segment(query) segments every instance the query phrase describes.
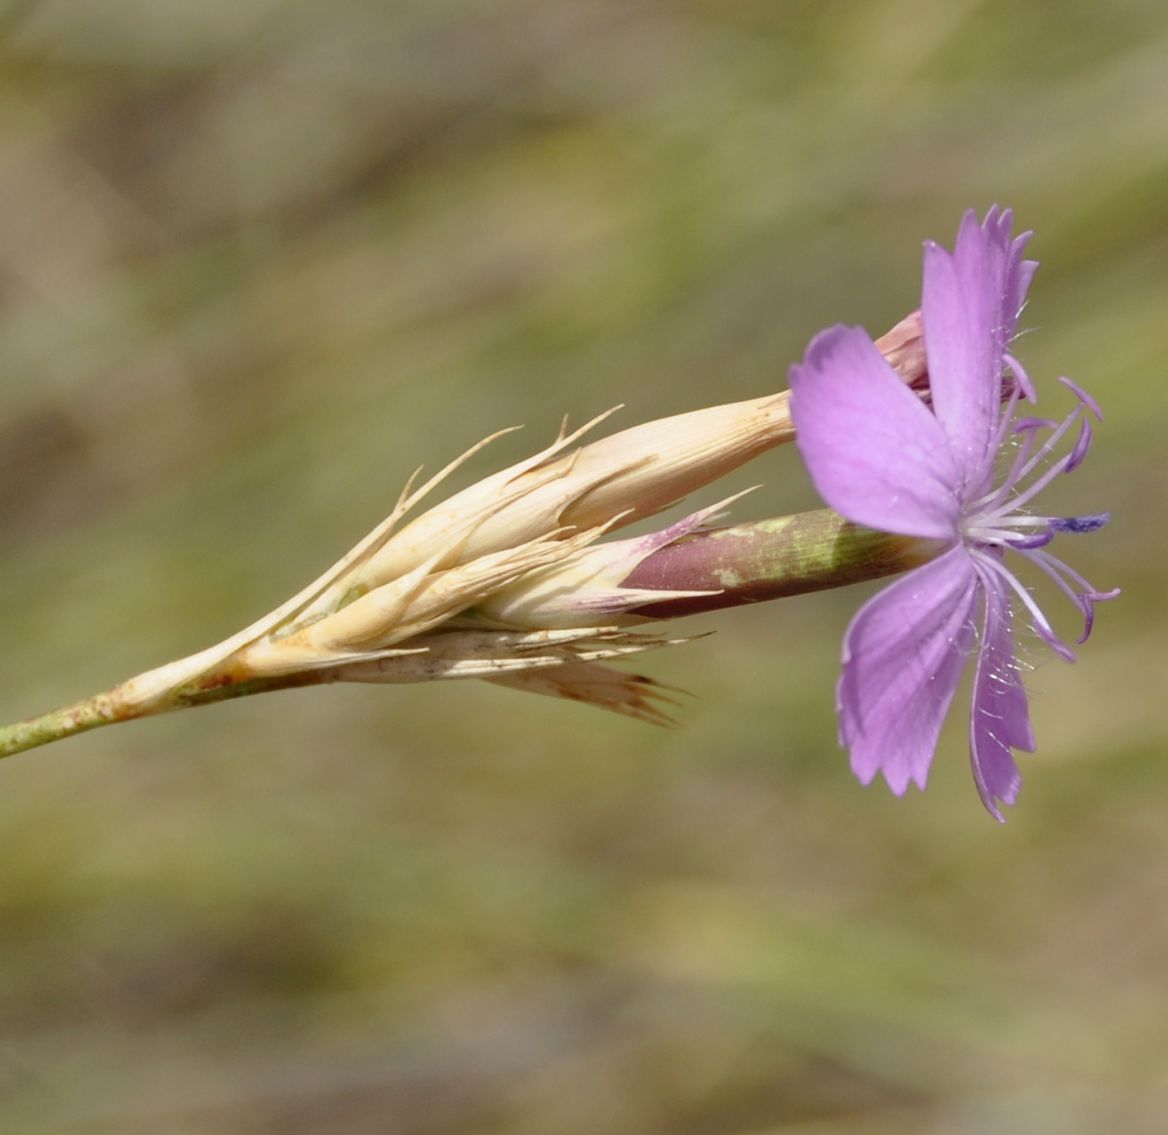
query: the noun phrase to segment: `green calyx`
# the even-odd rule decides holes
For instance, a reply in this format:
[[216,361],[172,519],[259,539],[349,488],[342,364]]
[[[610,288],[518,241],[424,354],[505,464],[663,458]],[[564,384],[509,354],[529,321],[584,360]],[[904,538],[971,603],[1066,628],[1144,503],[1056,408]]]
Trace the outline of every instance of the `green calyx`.
[[622,584],[629,587],[719,592],[715,594],[669,600],[636,609],[636,614],[651,618],[673,617],[770,600],[877,579],[915,568],[938,555],[946,546],[943,542],[887,533],[855,525],[834,512],[826,509],[704,531],[687,536],[647,557]]

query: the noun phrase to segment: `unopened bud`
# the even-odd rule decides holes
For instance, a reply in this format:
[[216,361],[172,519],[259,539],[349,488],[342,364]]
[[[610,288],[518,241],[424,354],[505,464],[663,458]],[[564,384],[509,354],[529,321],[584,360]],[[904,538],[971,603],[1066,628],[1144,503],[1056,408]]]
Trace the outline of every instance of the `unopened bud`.
[[889,364],[902,378],[905,382],[917,390],[926,389],[928,378],[922,315],[919,310],[908,315],[887,332],[875,341],[875,345]]

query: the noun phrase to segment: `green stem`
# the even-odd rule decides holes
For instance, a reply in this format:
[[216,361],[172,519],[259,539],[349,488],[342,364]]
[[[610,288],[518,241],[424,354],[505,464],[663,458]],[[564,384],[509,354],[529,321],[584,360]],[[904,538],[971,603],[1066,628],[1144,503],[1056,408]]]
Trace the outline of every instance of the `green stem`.
[[0,728],[0,758],[108,724],[121,719],[110,693],[105,693],[31,719]]
[[217,678],[202,686],[197,682],[177,690],[169,700],[144,707],[123,696],[123,686],[27,720],[0,727],[0,758],[9,756],[103,726],[179,709],[196,707],[255,694],[325,683],[336,680],[335,674],[325,670],[233,681]]

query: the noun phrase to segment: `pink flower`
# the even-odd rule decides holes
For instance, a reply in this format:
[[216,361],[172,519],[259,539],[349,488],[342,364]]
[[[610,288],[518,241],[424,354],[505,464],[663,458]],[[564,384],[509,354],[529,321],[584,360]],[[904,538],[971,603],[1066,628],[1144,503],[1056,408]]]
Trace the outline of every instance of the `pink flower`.
[[[1012,213],[993,208],[981,224],[971,211],[963,219],[953,254],[931,242],[925,245],[922,310],[932,409],[891,370],[864,330],[837,326],[818,334],[790,376],[798,444],[818,491],[837,512],[860,525],[938,541],[938,557],[898,580],[864,605],[846,631],[837,700],[841,744],[850,750],[853,771],[867,785],[879,771],[898,796],[913,782],[923,789],[944,719],[969,656],[976,653],[970,726],[971,769],[984,805],[1001,822],[999,803],[1014,804],[1022,782],[1012,750],[1034,751],[1034,739],[1014,644],[1014,613],[1025,610],[1036,633],[1063,659],[1075,659],[1005,560],[1010,550],[1052,578],[1084,615],[1083,642],[1091,631],[1094,603],[1119,593],[1102,593],[1045,549],[1058,532],[1089,532],[1107,523],[1107,515],[1057,519],[1024,511],[1043,486],[1083,461],[1091,440],[1090,417],[1102,418],[1096,402],[1065,378],[1079,404],[1059,423],[1016,415],[1023,400],[1036,401],[1028,376],[1008,350],[1036,263],[1021,258],[1029,234],[1011,238]],[[1077,440],[1057,458],[1054,447],[1078,425]]]

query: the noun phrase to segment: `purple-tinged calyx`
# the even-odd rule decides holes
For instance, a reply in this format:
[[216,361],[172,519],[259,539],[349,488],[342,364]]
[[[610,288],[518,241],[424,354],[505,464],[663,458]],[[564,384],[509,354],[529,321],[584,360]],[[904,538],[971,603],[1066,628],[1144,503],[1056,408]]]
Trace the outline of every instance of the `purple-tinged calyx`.
[[641,617],[628,617],[634,608],[656,603],[706,597],[718,592],[707,588],[696,589],[672,584],[667,587],[630,586],[627,581],[640,564],[652,555],[701,529],[745,493],[741,493],[691,514],[664,529],[639,537],[593,545],[549,568],[527,574],[517,582],[494,592],[474,607],[473,616],[511,627],[544,628],[580,627],[643,621]]

